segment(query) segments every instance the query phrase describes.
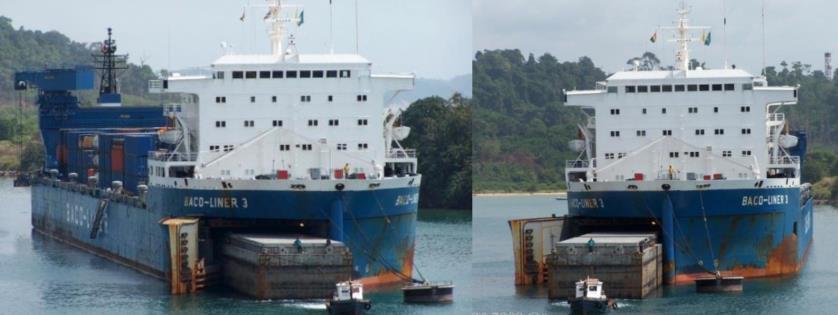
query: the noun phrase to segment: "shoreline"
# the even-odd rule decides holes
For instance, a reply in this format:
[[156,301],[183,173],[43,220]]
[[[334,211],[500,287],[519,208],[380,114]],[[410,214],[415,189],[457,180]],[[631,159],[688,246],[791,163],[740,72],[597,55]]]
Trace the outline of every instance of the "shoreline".
[[548,196],[567,197],[567,191],[538,191],[536,192],[477,192],[472,194],[473,197],[497,197],[520,196]]

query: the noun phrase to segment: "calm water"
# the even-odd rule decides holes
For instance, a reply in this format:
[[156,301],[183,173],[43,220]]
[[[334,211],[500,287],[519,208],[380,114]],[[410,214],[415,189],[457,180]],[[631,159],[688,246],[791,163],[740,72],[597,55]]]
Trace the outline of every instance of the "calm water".
[[[781,280],[747,280],[744,293],[727,295],[698,295],[692,286],[682,286],[661,290],[662,297],[638,301],[618,301],[620,309],[610,314],[808,314],[816,313],[835,314],[838,304],[838,210],[831,207],[816,207],[814,214],[814,242],[807,265],[799,275]],[[559,215],[567,213],[566,203],[547,196],[522,197],[475,197],[474,204],[473,265],[472,270],[474,285],[480,291],[473,294],[474,312],[490,314],[504,312],[515,314],[570,314],[568,304],[549,304],[546,300],[546,290],[537,288],[522,289],[515,287],[511,237],[507,220],[513,218],[548,216],[552,213]]]
[[[31,231],[29,190],[12,188],[12,180],[0,179],[0,314],[147,314],[170,313],[199,314],[326,314],[323,303],[285,303],[278,301],[256,301],[222,290],[194,295],[170,297],[165,283],[43,237]],[[470,279],[471,231],[471,213],[466,211],[432,210],[420,210],[417,232],[415,263],[428,280],[452,280],[456,284],[454,304],[433,306],[407,305],[401,303],[401,292],[397,290],[366,294],[373,302],[372,314],[467,314],[471,312]]]

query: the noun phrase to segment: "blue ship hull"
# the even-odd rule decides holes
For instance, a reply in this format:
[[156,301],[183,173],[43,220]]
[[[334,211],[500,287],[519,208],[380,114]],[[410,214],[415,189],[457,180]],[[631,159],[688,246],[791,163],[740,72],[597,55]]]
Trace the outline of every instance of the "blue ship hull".
[[780,276],[797,273],[804,264],[813,238],[812,198],[808,196],[801,197],[800,188],[775,188],[651,191],[572,191],[568,193],[569,216],[581,220],[605,222],[612,226],[629,225],[652,226],[658,228],[664,244],[664,272],[669,283],[687,283],[718,270],[721,274],[754,277]]
[[403,281],[412,274],[419,186],[363,191],[267,191],[182,189],[151,187],[144,203],[135,198],[113,197],[104,214],[100,231],[95,239],[90,236],[98,204],[105,193],[100,190],[87,190],[74,184],[37,181],[32,187],[32,224],[37,231],[162,279],[170,279],[169,231],[161,220],[172,217],[200,217],[209,225],[222,226],[244,222],[259,225],[264,232],[280,234],[306,234],[342,240],[352,251],[354,267],[353,277],[371,285]]

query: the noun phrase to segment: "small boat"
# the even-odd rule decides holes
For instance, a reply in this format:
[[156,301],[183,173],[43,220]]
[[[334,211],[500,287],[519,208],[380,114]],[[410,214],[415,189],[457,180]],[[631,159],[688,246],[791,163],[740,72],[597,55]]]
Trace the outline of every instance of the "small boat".
[[696,292],[701,293],[728,293],[743,292],[743,287],[744,277],[740,276],[722,276],[718,273],[713,277],[698,278],[695,281]]
[[425,282],[421,283],[415,283],[402,288],[404,303],[448,303],[453,302],[453,293],[454,285],[450,282]]
[[611,309],[616,309],[617,305],[613,301],[608,299],[604,293],[603,286],[603,282],[595,278],[588,278],[576,282],[576,292],[575,297],[568,300],[572,311],[575,314],[604,313]]
[[333,298],[325,304],[330,315],[352,315],[365,314],[367,310],[371,309],[371,301],[363,299],[363,285],[357,282],[345,281],[336,284],[336,290]]

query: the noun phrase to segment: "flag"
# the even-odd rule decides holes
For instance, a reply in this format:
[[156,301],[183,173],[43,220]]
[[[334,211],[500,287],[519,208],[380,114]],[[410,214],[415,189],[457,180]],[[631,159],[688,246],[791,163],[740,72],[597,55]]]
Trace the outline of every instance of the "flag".
[[243,22],[245,18],[245,9],[243,9],[242,16],[241,14],[240,21],[242,21]]
[[711,43],[711,32],[708,32],[705,38],[703,35],[703,42],[705,46],[709,46]]
[[298,16],[298,20],[297,24],[298,28],[300,26],[304,23],[304,9],[302,12],[301,10]]
[[655,43],[657,38],[657,32],[654,32],[650,39],[650,42]]

